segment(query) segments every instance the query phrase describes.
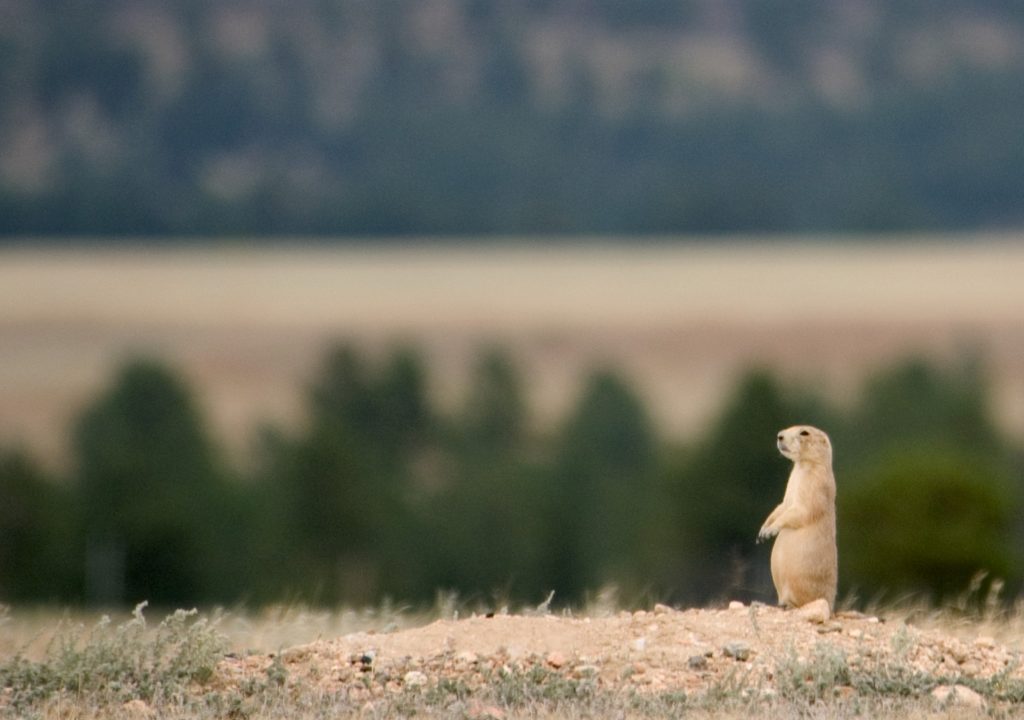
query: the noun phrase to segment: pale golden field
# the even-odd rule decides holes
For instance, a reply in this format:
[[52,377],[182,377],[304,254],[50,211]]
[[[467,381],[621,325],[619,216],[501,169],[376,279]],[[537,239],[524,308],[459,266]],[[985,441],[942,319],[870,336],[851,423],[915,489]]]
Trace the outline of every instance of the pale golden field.
[[505,344],[519,359],[538,419],[550,423],[571,404],[586,369],[605,363],[622,368],[635,382],[665,433],[685,437],[716,409],[738,373],[753,365],[770,366],[842,403],[872,369],[915,352],[949,359],[968,347],[982,350],[992,373],[997,416],[1016,437],[1024,436],[1024,239],[1023,235],[961,238],[872,239],[870,243],[816,243],[757,238],[716,245],[578,243],[553,247],[436,245],[429,248],[296,247],[151,250],[88,248],[64,250],[8,249],[0,251],[0,443],[24,441],[50,459],[66,457],[66,431],[73,417],[110,379],[117,362],[137,352],[160,356],[178,365],[198,391],[216,433],[236,453],[244,454],[255,427],[265,421],[288,423],[298,418],[304,384],[313,376],[324,348],[332,341],[352,340],[374,353],[406,340],[422,347],[430,364],[432,389],[443,406],[457,405],[477,348],[490,341]]

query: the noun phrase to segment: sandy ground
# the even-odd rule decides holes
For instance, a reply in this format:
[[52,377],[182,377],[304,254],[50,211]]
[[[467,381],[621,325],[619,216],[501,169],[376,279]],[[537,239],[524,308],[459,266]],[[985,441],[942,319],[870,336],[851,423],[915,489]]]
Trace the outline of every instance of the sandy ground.
[[376,354],[404,341],[421,346],[429,362],[433,392],[442,406],[457,406],[479,347],[490,342],[507,346],[520,362],[539,422],[553,422],[573,403],[584,372],[603,363],[622,368],[634,380],[666,434],[691,434],[719,405],[740,371],[755,365],[772,367],[838,400],[849,399],[865,374],[898,358],[922,353],[948,359],[967,348],[981,349],[988,361],[996,391],[995,410],[1007,428],[1024,438],[1024,243],[1016,236],[936,241],[808,244],[754,239],[725,246],[685,245],[514,247],[220,249],[155,251],[96,249],[0,251],[0,443],[24,441],[54,459],[66,456],[66,431],[75,416],[109,381],[118,363],[135,354],[158,355],[179,366],[196,389],[219,437],[237,453],[244,454],[255,427],[264,422],[292,423],[301,415],[302,391],[329,343],[350,340]]
[[[1016,679],[1024,676],[1018,653],[985,636],[966,638],[908,625],[904,622],[850,612],[825,620],[769,606],[731,603],[728,609],[694,609],[682,611],[659,605],[650,611],[620,612],[604,617],[493,615],[436,621],[424,627],[387,633],[358,633],[288,649],[278,654],[228,658],[218,669],[218,685],[235,688],[249,679],[265,677],[275,663],[284,669],[289,683],[347,695],[355,701],[369,701],[416,686],[431,687],[442,681],[460,681],[472,690],[502,674],[542,669],[570,680],[591,682],[603,689],[662,693],[681,692],[700,695],[741,679],[741,686],[769,697],[783,690],[782,683],[809,682],[838,661],[853,669],[876,674],[879,683],[913,675],[956,678],[963,682],[988,679],[999,673]],[[840,696],[854,691],[840,680],[827,692]],[[971,702],[983,703],[980,697],[970,697]]]

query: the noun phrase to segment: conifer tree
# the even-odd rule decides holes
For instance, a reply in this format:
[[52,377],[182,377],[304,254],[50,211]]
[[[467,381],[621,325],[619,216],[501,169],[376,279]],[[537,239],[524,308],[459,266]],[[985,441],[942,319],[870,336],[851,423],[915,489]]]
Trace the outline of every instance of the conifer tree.
[[223,470],[195,401],[182,380],[163,364],[150,360],[135,360],[122,367],[112,387],[85,409],[75,427],[74,442],[77,478],[86,537],[85,578],[87,600],[98,603],[121,603],[148,600],[155,603],[187,603],[208,597],[218,575],[225,569],[214,561],[217,555],[216,531],[231,519],[221,513]]

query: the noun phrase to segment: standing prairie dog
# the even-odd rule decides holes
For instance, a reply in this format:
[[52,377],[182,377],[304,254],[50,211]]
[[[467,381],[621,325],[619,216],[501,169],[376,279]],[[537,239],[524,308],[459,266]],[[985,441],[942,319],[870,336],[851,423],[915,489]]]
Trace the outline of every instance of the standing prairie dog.
[[771,556],[771,573],[780,604],[790,607],[800,607],[818,599],[825,599],[833,612],[837,586],[837,559],[835,505],[836,488],[832,467],[832,450],[829,438],[822,430],[809,426],[794,426],[781,431],[777,438],[778,448],[782,455],[794,462],[782,503],[773,510],[759,531],[758,542],[776,536]]

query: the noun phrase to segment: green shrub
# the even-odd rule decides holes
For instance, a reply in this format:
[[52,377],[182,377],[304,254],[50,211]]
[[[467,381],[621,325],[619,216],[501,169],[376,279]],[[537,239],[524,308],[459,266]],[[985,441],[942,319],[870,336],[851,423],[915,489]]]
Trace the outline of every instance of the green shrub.
[[115,606],[144,597],[169,606],[209,599],[236,564],[221,551],[222,531],[230,514],[224,506],[225,473],[217,447],[212,441],[198,403],[184,377],[157,360],[137,359],[122,366],[112,385],[84,410],[74,428],[75,477],[86,538],[85,591],[87,601]]
[[923,592],[936,602],[964,591],[979,570],[1005,580],[1015,581],[1012,530],[1015,507],[1007,478],[996,466],[969,455],[928,446],[891,453],[860,477],[839,488],[839,534],[841,573],[849,585],[884,593]]

